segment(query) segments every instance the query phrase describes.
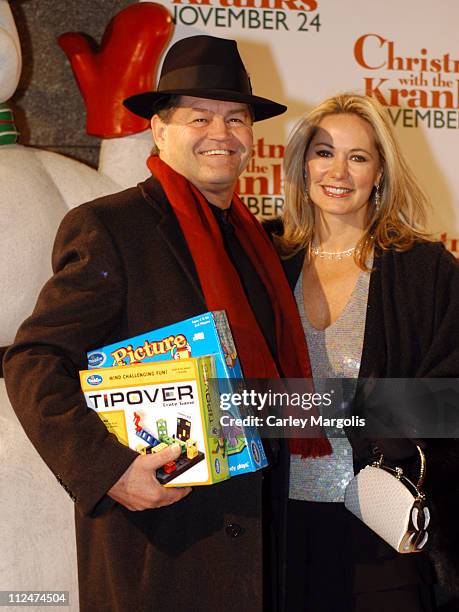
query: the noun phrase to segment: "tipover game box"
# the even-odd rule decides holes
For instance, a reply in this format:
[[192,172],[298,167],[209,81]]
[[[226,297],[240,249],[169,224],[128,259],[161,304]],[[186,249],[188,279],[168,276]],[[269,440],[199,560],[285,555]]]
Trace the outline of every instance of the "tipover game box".
[[220,421],[220,404],[218,395],[212,391],[208,381],[215,376],[214,360],[211,356],[197,358],[102,369],[96,371],[88,370],[80,372],[80,382],[88,406],[97,412],[111,433],[115,434],[120,442],[141,453],[153,453],[177,442],[182,448],[181,456],[158,470],[156,476],[160,483],[171,486],[198,485],[209,485],[229,478],[229,467],[225,444],[222,437]]
[[[242,380],[242,373],[234,342],[225,311],[215,311],[207,313],[88,352],[87,356],[89,368],[103,368],[163,361],[169,359],[181,360],[191,357],[199,357],[211,354],[215,356],[216,376],[222,383],[222,392],[231,391],[231,381],[226,379]],[[230,474],[234,476],[266,467],[268,463],[259,434],[255,426],[233,426],[224,428],[229,460]],[[227,412],[235,419],[243,417],[238,406],[231,406]]]

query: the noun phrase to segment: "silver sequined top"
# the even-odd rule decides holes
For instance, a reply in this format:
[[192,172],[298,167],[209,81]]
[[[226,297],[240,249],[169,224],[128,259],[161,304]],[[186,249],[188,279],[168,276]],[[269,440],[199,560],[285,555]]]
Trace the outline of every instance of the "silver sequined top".
[[[315,389],[322,393],[327,390],[325,379],[335,378],[357,378],[360,368],[368,295],[370,272],[362,272],[358,278],[355,287],[347,304],[338,319],[323,331],[314,328],[305,314],[303,299],[302,276],[299,277],[295,290],[295,296],[308,346]],[[331,437],[330,442],[334,452],[327,457],[302,459],[298,454],[291,457],[289,499],[322,502],[343,502],[345,489],[353,474],[352,449],[346,437],[336,438]],[[346,391],[347,397],[342,397],[341,401],[351,401],[355,388]],[[336,392],[343,393],[334,386],[335,394],[334,401],[339,401],[336,397]]]

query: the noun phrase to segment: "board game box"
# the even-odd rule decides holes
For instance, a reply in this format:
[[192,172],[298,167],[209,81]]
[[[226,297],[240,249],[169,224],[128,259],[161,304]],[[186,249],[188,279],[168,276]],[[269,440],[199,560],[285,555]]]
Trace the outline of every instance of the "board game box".
[[220,421],[220,400],[209,384],[209,379],[215,376],[214,359],[211,355],[201,357],[122,367],[114,367],[98,370],[87,370],[80,372],[80,382],[88,407],[96,411],[110,432],[116,435],[120,442],[141,453],[154,453],[174,443],[180,444],[182,451],[178,459],[157,470],[156,477],[161,484],[173,486],[209,485],[225,480],[230,477],[226,445],[222,437]]
[[[155,363],[170,359],[178,360],[209,355],[215,355],[216,376],[220,385],[220,391],[227,393],[243,376],[235,345],[225,311],[212,311],[195,317],[90,351],[87,355],[89,369],[125,366],[148,363]],[[237,475],[258,470],[268,464],[259,434],[255,426],[249,425],[224,427],[229,464],[230,474]],[[239,419],[244,417],[238,406],[231,406],[228,410],[229,416]]]

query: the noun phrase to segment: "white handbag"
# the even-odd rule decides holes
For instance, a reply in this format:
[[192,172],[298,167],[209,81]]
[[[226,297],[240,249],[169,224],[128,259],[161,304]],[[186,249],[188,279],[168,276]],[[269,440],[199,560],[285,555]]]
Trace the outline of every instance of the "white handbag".
[[424,481],[426,461],[425,456],[421,448],[417,446],[421,461],[420,476],[416,486],[404,474],[401,468],[393,468],[383,465],[383,456],[376,462],[363,468],[349,483],[345,492],[345,507],[396,550],[400,553],[421,552],[425,547],[428,540],[428,533],[427,529],[430,522],[430,512],[424,494],[421,490]]

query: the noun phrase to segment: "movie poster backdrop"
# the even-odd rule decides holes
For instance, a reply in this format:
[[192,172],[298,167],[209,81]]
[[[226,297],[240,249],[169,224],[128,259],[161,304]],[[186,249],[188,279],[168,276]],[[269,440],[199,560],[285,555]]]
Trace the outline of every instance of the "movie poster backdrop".
[[443,0],[440,4],[427,0],[386,0],[382,2],[357,0],[156,0],[170,10],[176,25],[170,43],[198,33],[236,39],[250,75],[255,93],[286,104],[289,109],[286,115],[256,125],[253,154],[246,172],[239,180],[239,193],[250,209],[259,217],[270,217],[277,214],[283,205],[282,160],[286,139],[295,122],[324,98],[339,92],[353,91],[374,96],[386,107],[404,151],[421,185],[432,200],[430,229],[459,257],[459,174],[458,170],[459,98],[459,45],[456,31],[459,14],[458,0]]

